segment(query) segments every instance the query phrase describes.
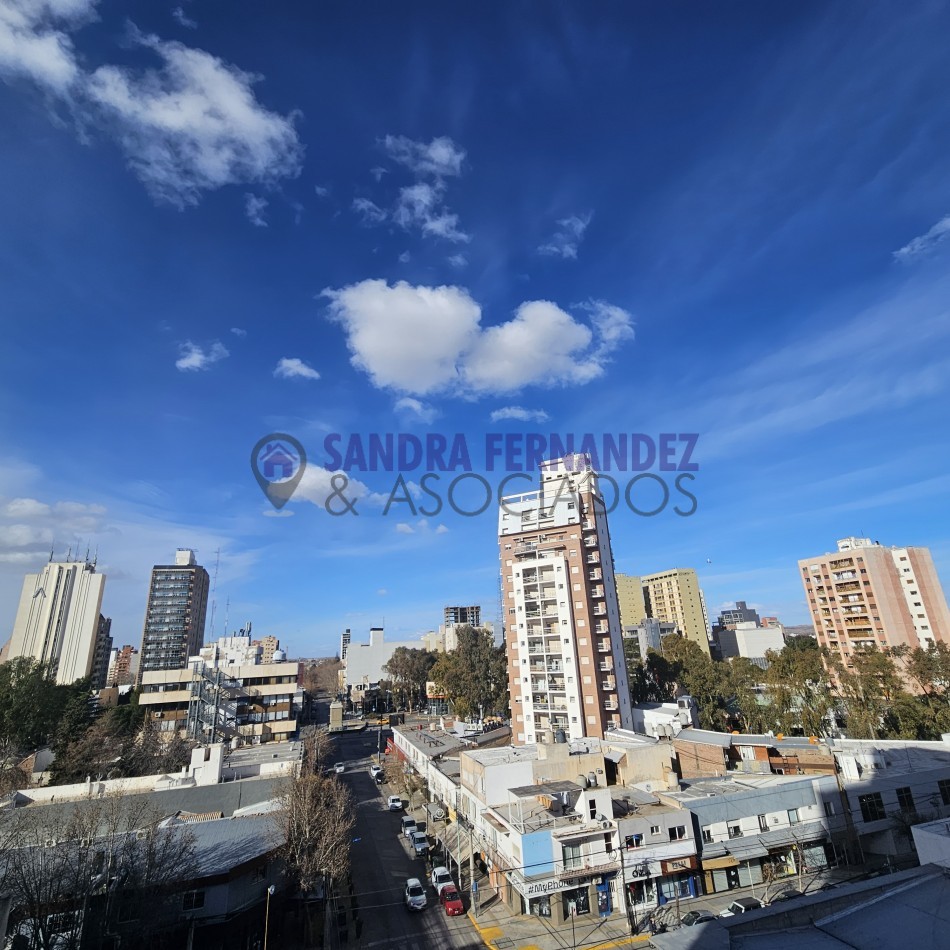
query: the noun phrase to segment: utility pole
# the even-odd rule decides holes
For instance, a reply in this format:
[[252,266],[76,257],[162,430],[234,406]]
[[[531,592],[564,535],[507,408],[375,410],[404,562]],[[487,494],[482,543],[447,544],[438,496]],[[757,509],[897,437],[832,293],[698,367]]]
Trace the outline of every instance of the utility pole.
[[633,934],[634,928],[630,910],[627,888],[625,878],[625,871],[623,843],[619,841],[618,850],[620,861],[620,886],[622,895],[624,910],[631,934]]

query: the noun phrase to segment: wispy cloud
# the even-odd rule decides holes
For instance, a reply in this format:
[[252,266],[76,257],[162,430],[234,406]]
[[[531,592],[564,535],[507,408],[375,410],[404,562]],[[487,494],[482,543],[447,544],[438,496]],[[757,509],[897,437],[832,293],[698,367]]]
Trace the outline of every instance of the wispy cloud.
[[247,336],[247,332],[245,329],[237,327],[231,327],[230,330],[231,333],[240,338],[244,338]]
[[330,191],[329,187],[318,185],[314,185],[314,191],[317,197],[324,198],[328,197],[330,195]]
[[538,253],[547,256],[555,256],[564,259],[576,259],[578,255],[578,248],[593,217],[593,213],[589,212],[582,215],[572,215],[557,222],[558,228],[549,240],[538,248]]
[[220,342],[214,341],[207,350],[189,340],[180,345],[180,355],[174,366],[181,371],[197,371],[209,369],[211,365],[228,357],[230,352]]
[[70,34],[95,15],[95,0],[46,0],[37,3],[11,0],[0,5],[0,79],[26,78],[66,102],[81,128],[96,127],[108,133],[120,144],[130,166],[155,200],[183,208],[198,202],[202,192],[233,184],[269,183],[299,174],[303,152],[294,125],[295,116],[284,116],[264,108],[253,95],[255,77],[205,51],[130,29],[131,40],[154,55],[160,65],[151,69],[107,64],[86,72]]
[[396,524],[395,531],[400,534],[409,535],[440,535],[448,533],[449,529],[445,524],[441,523],[433,528],[427,518],[420,518],[415,523],[400,522]]
[[267,199],[255,195],[248,192],[245,196],[245,212],[248,219],[252,224],[258,227],[267,227],[268,225],[264,215],[269,203]]
[[363,197],[353,199],[352,206],[353,211],[360,215],[364,224],[369,225],[375,225],[380,224],[386,221],[388,217],[388,212],[374,203],[371,199]]
[[433,407],[429,406],[414,398],[410,397],[402,397],[393,405],[396,411],[417,419],[427,424],[431,424],[439,415],[438,411]]
[[928,253],[950,236],[950,215],[947,215],[935,224],[924,234],[916,237],[895,252],[893,256],[898,262],[907,263]]
[[196,29],[198,25],[196,21],[188,17],[181,6],[173,8],[172,17],[182,26],[189,29]]
[[491,423],[502,421],[547,422],[550,418],[549,414],[542,410],[532,410],[517,406],[508,406],[493,411],[490,416]]
[[466,156],[465,150],[455,144],[451,138],[443,136],[434,138],[431,142],[426,143],[413,140],[405,136],[387,135],[382,141],[383,148],[391,159],[407,168],[419,177],[430,176],[440,177],[449,176],[459,176]]
[[457,269],[461,269],[468,266],[468,259],[464,254],[458,253],[448,257],[446,260],[451,266]]
[[281,358],[274,371],[274,376],[279,378],[290,379],[296,378],[312,380],[320,380],[320,373],[299,358]]

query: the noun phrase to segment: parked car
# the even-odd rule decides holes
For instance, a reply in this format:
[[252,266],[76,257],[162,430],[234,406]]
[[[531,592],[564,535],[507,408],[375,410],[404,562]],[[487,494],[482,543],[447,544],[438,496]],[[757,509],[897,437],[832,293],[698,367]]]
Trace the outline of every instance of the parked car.
[[373,764],[370,768],[370,774],[375,777],[382,773],[382,767],[377,764]]
[[453,884],[444,886],[439,893],[439,898],[440,902],[444,908],[447,916],[460,916],[464,914],[464,906],[459,893]]
[[338,762],[334,764],[333,770],[337,774],[341,774],[345,772],[345,764],[342,762]]
[[719,917],[723,918],[741,914],[754,910],[759,909],[763,906],[759,900],[750,897],[748,898],[739,898],[735,900],[724,910],[720,912]]
[[427,836],[425,832],[417,830],[413,832],[410,838],[410,842],[415,852],[416,856],[425,856],[428,852],[429,848]]
[[427,898],[425,889],[418,878],[411,878],[407,880],[405,890],[405,902],[408,909],[420,911],[424,909],[427,905]]
[[374,777],[375,783],[379,786],[383,785],[386,781],[385,774],[381,771],[376,773]]
[[707,911],[694,910],[683,915],[680,923],[684,926],[695,926],[716,920],[716,916]]
[[418,830],[416,822],[412,816],[406,815],[401,820],[401,832],[406,838],[411,840],[411,835]]
[[443,887],[450,887],[454,888],[454,882],[450,872],[445,866],[438,866],[433,869],[431,876],[431,883],[437,894],[441,894]]
[[393,811],[401,811],[403,806],[401,796],[393,795],[388,797],[387,804],[388,810]]

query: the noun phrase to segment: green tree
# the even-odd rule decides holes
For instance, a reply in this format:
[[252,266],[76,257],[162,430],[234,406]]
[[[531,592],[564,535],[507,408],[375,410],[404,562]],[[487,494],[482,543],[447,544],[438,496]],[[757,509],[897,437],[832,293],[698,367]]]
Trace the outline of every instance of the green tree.
[[458,645],[455,650],[440,655],[428,675],[431,680],[444,691],[457,716],[464,719],[480,713],[484,715],[507,712],[507,661],[503,647],[496,647],[492,633],[484,629],[461,625],[457,630]]
[[72,694],[70,687],[57,685],[53,664],[43,664],[30,657],[18,657],[0,665],[0,743],[20,754],[28,753],[50,742],[62,717],[63,711]]
[[763,675],[763,682],[767,688],[777,731],[792,735],[802,733],[809,736],[824,736],[827,732],[829,711],[834,704],[825,668],[824,653],[812,637],[797,637],[791,639],[780,652],[768,651],[766,657],[769,665]]

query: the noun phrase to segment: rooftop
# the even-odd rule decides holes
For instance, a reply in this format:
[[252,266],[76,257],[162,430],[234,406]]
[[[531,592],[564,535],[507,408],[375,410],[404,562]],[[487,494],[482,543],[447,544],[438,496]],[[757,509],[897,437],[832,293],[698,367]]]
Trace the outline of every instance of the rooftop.
[[468,747],[469,743],[454,733],[448,732],[442,729],[429,730],[417,727],[397,726],[392,730],[401,736],[408,744],[428,757],[435,757]]

